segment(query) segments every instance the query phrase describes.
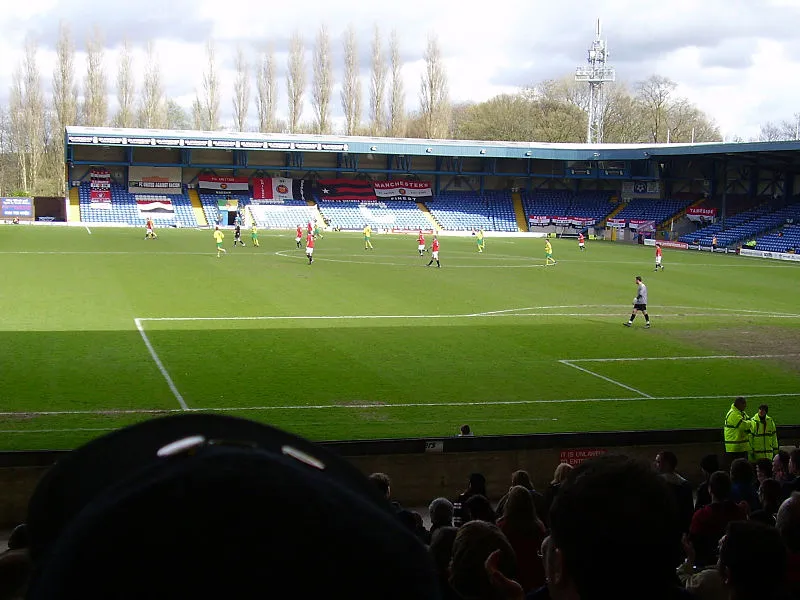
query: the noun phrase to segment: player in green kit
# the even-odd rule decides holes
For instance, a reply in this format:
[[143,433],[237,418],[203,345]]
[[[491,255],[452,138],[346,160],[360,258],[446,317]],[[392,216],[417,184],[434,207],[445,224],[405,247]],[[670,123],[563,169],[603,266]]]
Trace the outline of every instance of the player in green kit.
[[546,259],[545,266],[555,265],[558,262],[553,259],[552,250],[552,246],[548,238],[546,241],[545,248]]
[[477,248],[479,253],[483,252],[485,246],[485,242],[484,231],[482,227],[478,232],[476,237],[477,243]]
[[254,220],[252,225],[251,232],[251,240],[252,242],[255,247],[259,247],[258,234],[258,230],[257,225]]

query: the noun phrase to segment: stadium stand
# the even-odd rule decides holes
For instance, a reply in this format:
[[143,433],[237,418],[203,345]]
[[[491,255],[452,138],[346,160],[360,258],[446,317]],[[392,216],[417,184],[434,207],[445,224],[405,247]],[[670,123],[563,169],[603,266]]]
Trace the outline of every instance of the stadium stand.
[[250,204],[250,211],[258,226],[265,229],[293,229],[299,225],[303,225],[316,219],[316,209],[303,201],[291,200],[287,200],[280,202],[274,202],[267,204]]
[[430,229],[431,224],[413,201],[392,200],[384,202],[340,201],[325,201],[321,200],[318,204],[321,213],[331,227],[343,229],[362,229],[367,223],[374,229],[403,229],[407,230]]
[[[688,243],[696,243],[702,246],[710,246],[715,235],[719,247],[727,247],[747,239],[753,238],[782,226],[791,221],[800,221],[800,202],[773,211],[767,203],[765,203],[726,219],[724,231],[721,220],[694,232],[681,236],[680,241]],[[766,237],[765,244],[778,245],[773,238]],[[781,238],[776,232],[775,239],[780,240]],[[794,247],[790,244],[786,247]]]
[[81,183],[79,193],[81,221],[91,223],[121,223],[133,226],[144,226],[146,220],[139,212],[137,200],[147,200],[168,199],[174,207],[174,219],[162,219],[157,214],[153,217],[157,226],[170,225],[177,223],[185,227],[197,227],[198,223],[195,217],[190,200],[186,194],[135,194],[129,193],[126,187],[112,182],[110,186],[111,198],[110,207],[102,209],[91,206],[90,183]]
[[602,220],[613,210],[614,206],[611,201],[614,191],[585,191],[575,192],[567,190],[536,190],[532,192],[523,192],[522,197],[526,215],[530,215],[592,218],[596,223]]
[[667,199],[659,200],[639,198],[633,198],[616,216],[617,219],[655,221],[657,225],[667,220],[686,208],[691,202],[684,199]]
[[800,226],[796,225],[789,225],[776,232],[759,237],[756,241],[756,250],[784,253],[789,251],[800,252]]
[[425,202],[432,215],[444,229],[456,231],[470,231],[482,228],[487,231],[517,231],[517,224],[511,194],[505,191],[486,191],[482,194],[474,192],[445,192]]

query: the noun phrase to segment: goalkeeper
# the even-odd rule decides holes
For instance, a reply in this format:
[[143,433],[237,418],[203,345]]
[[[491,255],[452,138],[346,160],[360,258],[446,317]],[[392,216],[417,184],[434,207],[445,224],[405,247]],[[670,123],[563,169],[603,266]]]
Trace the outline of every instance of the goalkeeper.
[[637,295],[633,301],[633,309],[629,321],[624,323],[624,325],[630,328],[638,312],[640,312],[644,315],[645,321],[645,328],[650,328],[650,320],[647,311],[647,287],[643,282],[641,277],[637,276],[635,280],[637,284]]

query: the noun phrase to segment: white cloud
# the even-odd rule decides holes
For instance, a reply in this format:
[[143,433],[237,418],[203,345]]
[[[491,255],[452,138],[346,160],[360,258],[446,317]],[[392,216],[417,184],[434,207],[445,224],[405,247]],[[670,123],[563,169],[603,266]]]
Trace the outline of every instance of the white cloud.
[[[203,41],[210,35],[216,40],[223,88],[222,107],[226,122],[232,123],[233,54],[240,44],[255,63],[259,49],[274,44],[280,69],[280,116],[285,116],[285,54],[290,34],[299,30],[305,37],[309,58],[314,36],[322,22],[329,28],[336,60],[340,63],[342,31],[352,22],[359,35],[365,119],[368,105],[368,57],[373,28],[376,22],[384,33],[397,29],[405,64],[403,69],[407,108],[416,109],[426,39],[431,31],[438,36],[448,70],[451,98],[457,102],[480,101],[529,83],[570,74],[583,61],[594,32],[594,14],[572,10],[562,3],[535,3],[528,0],[499,0],[490,6],[427,0],[405,0],[400,11],[395,3],[365,3],[361,0],[303,0],[287,10],[272,10],[260,0],[239,0],[234,11],[213,0],[29,0],[8,5],[0,17],[0,28],[8,34],[0,38],[0,102],[6,98],[12,70],[20,59],[26,34],[39,39],[42,80],[49,87],[55,56],[53,51],[59,20],[67,20],[76,33],[78,49],[94,24],[105,33],[109,47],[105,59],[112,107],[118,46],[124,35],[136,46],[134,64],[140,84],[144,65],[144,43],[155,38],[167,93],[188,109],[201,82],[204,65]],[[790,0],[676,0],[665,5],[634,0],[597,0],[591,8],[601,18],[619,80],[634,82],[657,72],[678,82],[678,91],[715,118],[727,135],[755,136],[764,121],[790,118],[799,109],[794,99],[800,96],[800,59],[793,33],[800,16],[800,1]],[[342,121],[339,94],[335,88],[332,102],[334,122]],[[75,70],[82,79],[85,59],[79,51]],[[308,99],[303,116],[310,120],[312,113]],[[255,101],[249,114],[255,122]],[[250,92],[255,99],[255,77]]]

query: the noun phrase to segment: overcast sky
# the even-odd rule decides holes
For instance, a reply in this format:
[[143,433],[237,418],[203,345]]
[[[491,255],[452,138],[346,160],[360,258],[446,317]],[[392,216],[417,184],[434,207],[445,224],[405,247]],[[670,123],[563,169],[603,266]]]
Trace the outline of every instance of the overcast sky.
[[[0,19],[0,101],[5,102],[13,68],[18,63],[26,35],[33,36],[40,46],[39,61],[45,87],[49,92],[59,21],[69,22],[77,45],[76,69],[81,79],[85,68],[84,42],[94,24],[104,32],[112,112],[116,58],[121,41],[126,36],[135,48],[134,64],[141,81],[145,44],[152,39],[160,57],[167,95],[189,109],[204,68],[203,42],[210,37],[216,42],[222,82],[223,124],[232,126],[233,57],[239,44],[254,58],[265,45],[272,41],[281,71],[279,116],[286,116],[285,69],[288,38],[297,29],[305,36],[309,59],[313,39],[321,23],[327,26],[332,38],[336,82],[341,80],[341,34],[351,22],[359,33],[364,107],[368,105],[369,47],[376,22],[387,37],[392,27],[398,30],[403,58],[407,108],[416,108],[426,37],[431,31],[438,35],[447,67],[452,101],[478,101],[545,79],[569,75],[585,61],[587,48],[594,36],[595,19],[600,17],[618,79],[632,83],[657,73],[678,82],[678,91],[716,119],[726,137],[735,136],[756,137],[760,123],[792,118],[800,109],[800,0],[671,0],[667,2],[642,2],[638,0],[600,0],[570,3],[535,0],[496,0],[492,3],[448,0],[408,0],[388,2],[304,0],[282,5],[254,0],[223,2],[216,0],[27,0],[5,4]],[[334,89],[333,116],[338,123],[342,114],[338,84]],[[311,108],[307,104],[302,120],[312,120]],[[255,121],[255,105],[251,105],[250,118]]]

